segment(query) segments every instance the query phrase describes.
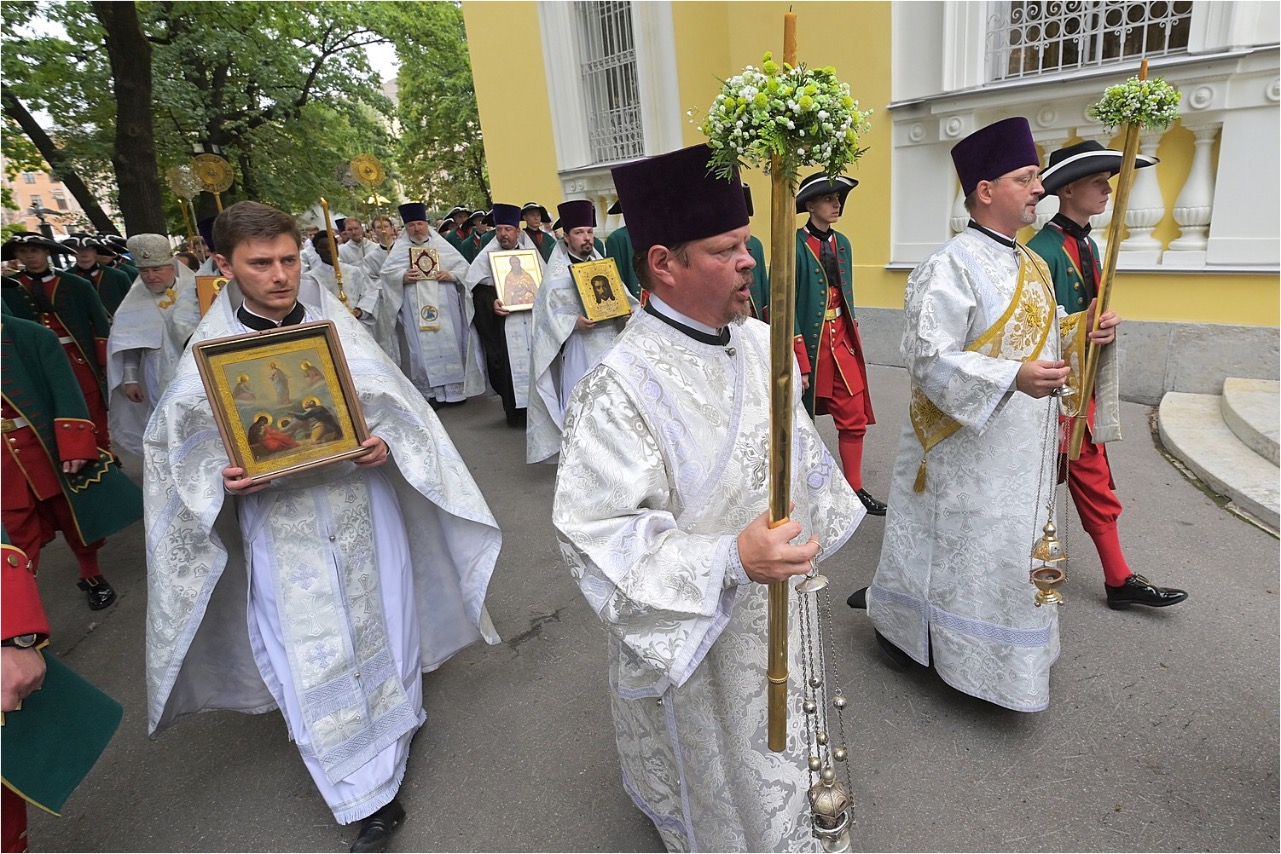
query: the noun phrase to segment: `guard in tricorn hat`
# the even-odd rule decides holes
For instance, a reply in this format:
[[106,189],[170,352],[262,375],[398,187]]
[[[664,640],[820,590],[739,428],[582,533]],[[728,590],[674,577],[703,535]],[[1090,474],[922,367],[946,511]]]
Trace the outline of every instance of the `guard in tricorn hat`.
[[6,277],[0,292],[13,315],[47,326],[58,336],[85,398],[95,428],[97,445],[110,451],[110,442],[106,400],[106,352],[110,321],[97,291],[89,281],[64,271],[53,270],[50,265],[51,253],[69,254],[68,248],[33,232],[19,232],[6,241],[0,251],[4,260],[16,259],[25,267],[22,272],[12,277]]
[[138,271],[127,256],[127,242],[125,238],[117,234],[100,234],[96,236],[99,243],[98,262],[106,267],[116,269],[125,273],[131,283],[137,279]]
[[[1101,272],[1099,248],[1090,234],[1090,217],[1104,213],[1112,190],[1110,179],[1120,171],[1123,153],[1087,140],[1050,153],[1047,167],[1040,175],[1046,193],[1058,195],[1059,211],[1027,245],[1047,263],[1058,303],[1068,311],[1082,311],[1096,298]],[[1155,586],[1145,577],[1132,572],[1122,551],[1117,524],[1123,507],[1115,491],[1105,444],[1095,441],[1094,421],[1097,405],[1115,409],[1118,401],[1102,398],[1097,390],[1089,405],[1086,435],[1082,443],[1080,458],[1067,467],[1069,489],[1084,529],[1094,543],[1102,565],[1109,608],[1126,609],[1135,604],[1161,608],[1187,599],[1186,591]],[[1137,154],[1135,168],[1151,167],[1158,162],[1155,157]]]
[[[906,280],[902,352],[911,386],[909,410],[894,464],[884,542],[873,585],[850,596],[849,605],[867,609],[879,648],[898,666],[931,665],[955,689],[1014,711],[1036,712],[1049,706],[1049,672],[1060,651],[1056,608],[1038,606],[1030,580],[1030,541],[1047,523],[1046,498],[1056,481],[1058,399],[1066,387],[1076,387],[1088,316],[1085,311],[1059,318],[1043,261],[1014,240],[1019,230],[1034,221],[1040,197],[1039,156],[1026,118],[1009,118],[975,131],[953,147],[951,152],[970,216],[969,226],[919,265]],[[1114,341],[1119,318],[1106,311],[1092,339],[1105,348]]]
[[852,276],[852,247],[847,237],[833,229],[844,209],[847,195],[859,182],[843,175],[832,179],[822,172],[807,177],[797,190],[796,213],[809,213],[808,223],[796,233],[796,356],[801,369],[805,403],[813,415],[831,414],[837,430],[839,452],[845,476],[870,514],[885,516],[886,505],[872,496],[864,487],[862,476],[863,443],[868,425],[875,423],[867,380],[866,367],[854,307]]
[[[770,361],[769,328],[750,316],[753,259],[748,251],[749,219],[738,175],[722,180],[708,168],[712,150],[702,145],[613,168],[615,184],[626,213],[640,281],[651,296],[597,365],[575,387],[567,410],[553,515],[562,553],[593,609],[607,625],[611,699],[624,782],[669,849],[792,851],[812,845],[809,823],[778,804],[803,804],[810,784],[800,714],[789,715],[788,749],[767,766],[759,760],[768,753],[764,678],[743,678],[745,660],[766,661],[768,584],[808,573],[822,546],[827,558],[849,539],[864,512],[799,401],[794,405],[795,520],[770,529],[767,512]],[[790,621],[789,650],[801,650],[799,621]]]
[[526,233],[539,251],[545,262],[549,260],[556,243],[556,238],[546,230],[552,224],[552,218],[546,208],[539,203],[531,201],[524,204],[520,210]]
[[107,246],[101,238],[84,233],[71,233],[62,243],[75,254],[75,264],[66,271],[88,281],[95,287],[110,319],[127,294],[134,281],[121,269],[99,263],[99,252],[105,248],[112,252],[115,258],[115,247]]

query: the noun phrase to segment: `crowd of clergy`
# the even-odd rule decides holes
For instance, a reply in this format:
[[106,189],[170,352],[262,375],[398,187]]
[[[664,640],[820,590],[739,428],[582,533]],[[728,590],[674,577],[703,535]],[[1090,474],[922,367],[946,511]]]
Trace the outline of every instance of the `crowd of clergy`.
[[[994,493],[988,443],[1035,444],[1056,428],[1051,402],[1069,382],[1070,351],[1093,319],[1100,258],[1088,222],[1105,204],[1121,155],[1088,142],[1054,153],[1043,170],[1022,119],[979,130],[952,153],[975,221],[908,280],[904,345],[914,392],[889,495],[874,497],[862,483],[864,435],[875,420],[856,309],[852,242],[836,228],[857,180],[819,173],[801,180],[797,194],[795,351],[800,458],[836,475],[797,498],[817,521],[804,547],[774,543],[756,521],[756,496],[768,412],[763,406],[770,285],[761,241],[751,235],[748,185],[711,186],[700,146],[614,170],[626,225],[601,236],[594,202],[496,204],[484,211],[401,203],[395,216],[335,217],[332,230],[247,201],[199,224],[200,237],[14,234],[3,245],[4,414],[5,647],[41,645],[49,629],[13,571],[33,575],[41,550],[60,530],[80,565],[77,582],[91,610],[110,607],[116,595],[97,560],[104,539],[145,516],[149,548],[148,702],[153,733],[202,708],[281,709],[317,786],[339,823],[362,822],[352,850],[380,850],[406,815],[396,797],[413,733],[424,720],[420,676],[472,641],[498,642],[484,604],[502,534],[435,412],[489,393],[501,398],[506,424],[523,433],[526,462],[560,464],[555,520],[572,573],[611,631],[613,704],[626,787],[672,847],[789,847],[808,832],[773,824],[757,835],[722,803],[689,804],[688,780],[662,777],[694,754],[709,727],[732,733],[741,724],[710,710],[736,662],[718,637],[751,647],[761,627],[744,622],[762,604],[755,548],[793,548],[784,579],[838,548],[866,514],[890,517],[876,580],[848,599],[871,618],[876,642],[894,667],[932,666],[953,687],[1015,710],[1036,711],[1048,706],[1048,670],[1059,650],[1052,609],[1034,610],[1022,579],[978,593],[967,530],[939,531],[957,488],[1022,503],[1024,485]],[[228,464],[190,348],[199,341],[327,318],[336,324],[370,430],[365,458],[266,488]],[[1115,437],[1114,375],[1105,376],[1083,461],[1065,473],[1084,526],[1100,552],[1109,607],[1174,605],[1187,597],[1129,570],[1116,531],[1120,513],[1103,444]],[[723,317],[689,298],[698,268],[731,282],[743,314]],[[1058,193],[1061,211],[1026,250],[1013,237],[1042,194]],[[989,552],[1006,533],[1021,566],[1027,521],[997,514],[979,529]],[[985,332],[1006,323],[1001,342],[1041,341],[1035,352],[982,351]],[[583,290],[574,267],[612,259],[615,273]],[[717,490],[692,477],[693,459],[736,461],[717,469]],[[810,419],[831,415],[837,435],[836,455],[823,448]],[[1020,314],[1040,299],[1056,333],[1043,332]],[[607,319],[589,319],[589,293],[623,308]],[[212,305],[198,299],[199,276],[221,277]],[[973,307],[983,289],[1030,295]],[[690,715],[689,730],[664,743],[672,716]],[[1110,344],[1118,318],[1107,313],[1093,335]],[[121,470],[141,458],[142,491]],[[6,838],[18,819],[6,787]],[[720,255],[698,248],[721,239]]]

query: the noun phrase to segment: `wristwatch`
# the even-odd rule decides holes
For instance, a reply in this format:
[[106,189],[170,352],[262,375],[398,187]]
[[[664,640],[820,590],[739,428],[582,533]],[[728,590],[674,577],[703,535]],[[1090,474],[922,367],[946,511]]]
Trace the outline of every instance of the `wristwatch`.
[[29,649],[35,646],[39,636],[35,633],[30,633],[0,640],[0,646],[7,647],[15,647],[23,649]]

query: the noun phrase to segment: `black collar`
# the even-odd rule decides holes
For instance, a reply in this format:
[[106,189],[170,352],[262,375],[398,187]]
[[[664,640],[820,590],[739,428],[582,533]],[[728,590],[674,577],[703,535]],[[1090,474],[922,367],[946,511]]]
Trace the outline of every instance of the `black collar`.
[[1050,222],[1059,228],[1065,233],[1070,236],[1077,239],[1083,239],[1087,237],[1091,230],[1091,225],[1087,222],[1084,227],[1060,212],[1054,215]]
[[1013,248],[1017,245],[1015,240],[992,230],[979,224],[972,219],[967,223],[968,227],[976,230],[996,241],[1007,248]]
[[719,346],[727,346],[730,341],[729,327],[724,327],[716,334],[708,333],[691,327],[665,315],[655,308],[651,302],[646,302],[645,311],[675,329],[701,343]]
[[807,221],[805,228],[809,234],[821,241],[830,240],[834,233],[831,229],[824,231],[820,230],[814,225],[812,221]]
[[304,319],[305,309],[301,302],[296,302],[294,308],[278,323],[267,318],[261,317],[253,313],[242,305],[237,309],[236,315],[238,320],[244,325],[256,331],[265,331],[300,323]]

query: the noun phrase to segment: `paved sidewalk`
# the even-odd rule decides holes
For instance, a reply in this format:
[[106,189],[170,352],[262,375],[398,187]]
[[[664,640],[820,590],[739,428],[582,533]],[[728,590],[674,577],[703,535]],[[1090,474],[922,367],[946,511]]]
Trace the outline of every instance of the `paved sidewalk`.
[[[925,669],[902,675],[883,665],[865,615],[844,607],[847,593],[871,581],[879,552],[884,520],[869,519],[825,569],[832,581],[836,660],[847,697],[857,813],[856,851],[1278,850],[1278,542],[1222,509],[1160,456],[1151,439],[1148,407],[1122,405],[1127,440],[1110,450],[1125,510],[1120,531],[1131,564],[1156,582],[1189,590],[1189,602],[1163,611],[1112,612],[1105,607],[1101,568],[1072,510],[1065,530],[1071,561],[1062,617],[1062,655],[1053,672],[1051,707],[1035,716],[1009,712],[958,694]],[[659,851],[662,843],[621,788],[606,693],[604,634],[561,562],[549,521],[555,467],[524,465],[523,435],[506,427],[498,400],[491,397],[440,413],[504,530],[504,547],[491,588],[490,610],[504,643],[470,648],[424,679],[429,720],[417,739],[401,795],[410,813],[392,851]],[[74,560],[59,540],[43,561],[40,583],[55,632],[52,649],[124,704],[125,721],[100,763],[57,818],[32,812],[31,849],[101,851],[346,851],[355,828],[337,828],[315,790],[277,712],[254,717],[219,712],[182,721],[154,741],[146,738],[143,645],[146,588],[143,533],[139,525],[108,543],[102,562],[121,599],[106,612],[89,612],[75,586]],[[903,370],[872,366],[870,382],[879,423],[870,430],[865,464],[868,489],[884,499],[908,394]],[[834,449],[831,418],[820,418],[820,430]]]

